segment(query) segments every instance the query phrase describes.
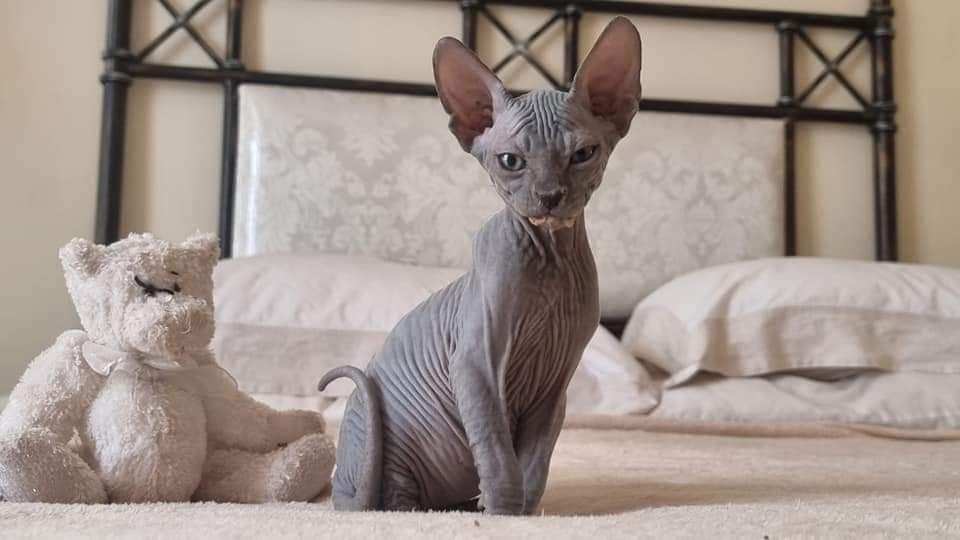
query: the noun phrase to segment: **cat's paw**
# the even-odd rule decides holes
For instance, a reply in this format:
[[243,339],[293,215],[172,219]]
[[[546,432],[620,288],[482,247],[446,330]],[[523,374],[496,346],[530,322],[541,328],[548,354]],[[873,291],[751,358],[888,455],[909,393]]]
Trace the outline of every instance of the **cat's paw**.
[[490,491],[482,492],[477,503],[477,508],[485,514],[500,515],[523,515],[523,503],[521,495],[512,496],[510,492],[506,490]]

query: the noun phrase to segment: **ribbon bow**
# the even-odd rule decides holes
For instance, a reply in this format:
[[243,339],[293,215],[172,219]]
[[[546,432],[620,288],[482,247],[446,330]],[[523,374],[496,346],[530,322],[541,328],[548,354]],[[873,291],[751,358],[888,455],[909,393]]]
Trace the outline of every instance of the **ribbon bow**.
[[224,395],[237,391],[238,387],[236,380],[225,370],[216,364],[200,365],[192,358],[185,357],[174,360],[167,357],[146,354],[138,351],[120,351],[88,340],[82,347],[83,357],[92,370],[100,375],[108,378],[117,373],[125,373],[136,378],[144,378],[163,379],[197,395],[204,396]]

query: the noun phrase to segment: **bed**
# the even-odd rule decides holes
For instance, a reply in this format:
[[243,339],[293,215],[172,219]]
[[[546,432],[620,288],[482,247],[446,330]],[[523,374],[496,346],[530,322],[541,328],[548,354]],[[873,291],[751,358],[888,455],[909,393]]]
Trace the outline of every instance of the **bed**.
[[[92,536],[180,535],[369,537],[375,535],[457,537],[543,536],[680,537],[725,536],[941,536],[960,532],[955,513],[960,476],[960,398],[956,397],[959,343],[947,339],[921,370],[897,362],[916,357],[916,346],[899,328],[938,328],[943,336],[959,329],[960,279],[950,270],[798,259],[796,126],[825,121],[862,127],[870,138],[876,260],[896,261],[895,108],[892,92],[891,9],[889,0],[871,0],[864,16],[637,2],[554,2],[543,0],[458,0],[463,43],[482,50],[481,38],[498,32],[511,46],[495,69],[524,61],[554,88],[568,87],[579,61],[582,20],[619,13],[659,20],[760,25],[777,32],[779,94],[760,104],[645,97],[631,135],[623,144],[586,216],[601,278],[602,324],[570,388],[568,421],[559,443],[540,517],[504,519],[471,514],[334,514],[326,496],[312,504],[270,505],[251,509],[228,505],[155,505],[91,508],[0,504],[3,530],[30,537],[68,529]],[[223,55],[208,46],[189,21],[210,2],[202,0],[183,12],[161,1],[177,22],[138,51],[130,51],[130,0],[111,0],[107,34],[97,239],[103,243],[118,239],[128,86],[142,77],[222,84],[224,99],[220,231],[225,259],[217,276],[218,357],[246,390],[277,406],[322,409],[334,427],[348,384],[319,397],[312,388],[322,371],[343,361],[363,367],[397,319],[469,265],[471,235],[498,204],[479,168],[455,147],[431,85],[246,69],[241,52],[245,2],[227,1],[227,33]],[[790,350],[728,348],[722,364],[710,352],[742,322],[696,337],[686,336],[672,320],[736,318],[736,306],[761,304],[775,313],[759,327],[798,337]],[[890,287],[865,287],[856,300],[875,317],[868,333],[899,353],[863,355],[869,362],[810,362],[835,345],[803,332],[859,325],[850,321],[850,298],[836,291],[853,290],[870,271]],[[177,29],[190,35],[216,66],[204,68],[150,62],[150,54]],[[844,59],[861,45],[871,51],[870,94],[865,97],[839,68]],[[822,109],[809,103],[810,94],[826,79],[835,78],[856,106]],[[562,75],[555,74],[531,53],[531,44],[552,32],[561,34]],[[806,48],[825,65],[822,73],[802,89],[795,84],[797,47]],[[818,27],[847,32],[850,40],[835,59],[825,54],[808,32]],[[514,9],[536,10],[546,21],[527,37],[515,35],[506,23]],[[796,291],[792,298],[756,299],[771,288]],[[662,312],[670,306],[715,307],[709,312]],[[811,308],[831,303],[834,310],[811,322]],[[816,295],[802,279],[827,275]],[[916,307],[909,322],[897,319]],[[707,291],[692,299],[684,291]]]

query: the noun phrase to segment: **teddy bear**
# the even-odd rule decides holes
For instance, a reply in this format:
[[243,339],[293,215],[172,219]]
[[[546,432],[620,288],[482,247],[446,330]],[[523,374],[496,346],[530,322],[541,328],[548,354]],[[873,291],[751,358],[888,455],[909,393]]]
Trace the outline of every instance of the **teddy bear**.
[[31,362],[0,416],[0,498],[10,501],[74,503],[208,501],[232,502],[309,501],[328,487],[334,462],[334,447],[319,413],[307,411],[275,411],[240,391],[228,373],[218,366],[209,347],[214,333],[213,270],[220,256],[217,236],[196,234],[181,244],[165,242],[148,234],[135,234],[107,246],[75,238],[59,251],[68,290],[84,329],[67,331]]

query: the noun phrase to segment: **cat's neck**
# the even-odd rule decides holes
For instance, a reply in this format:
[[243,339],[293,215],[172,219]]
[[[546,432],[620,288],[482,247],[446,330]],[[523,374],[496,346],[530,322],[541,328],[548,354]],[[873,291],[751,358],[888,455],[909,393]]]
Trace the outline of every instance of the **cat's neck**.
[[588,254],[590,250],[587,238],[583,215],[578,216],[571,226],[553,229],[545,225],[535,225],[527,218],[518,214],[510,208],[505,208],[498,217],[507,222],[521,243],[530,247],[544,260],[562,261],[580,256],[585,250]]

